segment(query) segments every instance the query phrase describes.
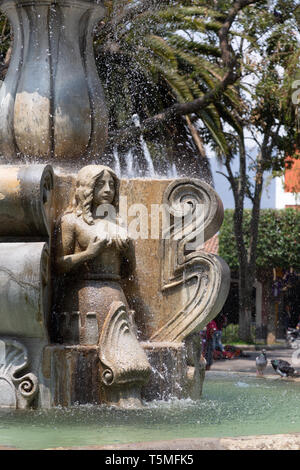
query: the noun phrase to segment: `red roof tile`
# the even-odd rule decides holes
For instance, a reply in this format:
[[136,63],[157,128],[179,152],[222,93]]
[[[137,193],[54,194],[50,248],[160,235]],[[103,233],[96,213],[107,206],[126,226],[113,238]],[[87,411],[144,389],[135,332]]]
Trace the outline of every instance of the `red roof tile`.
[[214,254],[218,254],[219,242],[218,234],[215,234],[212,238],[205,242],[204,247],[204,251]]

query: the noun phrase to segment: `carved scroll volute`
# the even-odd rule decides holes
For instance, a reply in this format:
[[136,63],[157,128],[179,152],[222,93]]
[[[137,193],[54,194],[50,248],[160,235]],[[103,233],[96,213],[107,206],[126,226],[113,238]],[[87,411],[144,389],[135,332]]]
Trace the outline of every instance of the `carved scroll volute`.
[[17,408],[25,408],[29,407],[33,399],[36,395],[38,391],[38,381],[36,375],[30,372],[25,372],[22,376],[21,371],[28,368],[29,364],[27,352],[25,346],[15,340],[8,338],[0,338],[0,406],[7,406]]
[[[220,257],[204,252],[201,246],[219,230],[223,220],[223,205],[217,194],[208,184],[199,180],[186,178],[175,181],[169,185],[164,194],[164,208],[171,216],[171,222],[165,233],[162,234],[161,249],[161,278],[162,282],[161,287],[166,305],[165,323],[151,336],[151,341],[168,341],[181,342],[191,333],[198,331],[219,313],[228,295],[230,279],[230,272],[228,266]],[[177,305],[176,311],[170,311],[169,305]],[[184,224],[177,224],[180,219]]]

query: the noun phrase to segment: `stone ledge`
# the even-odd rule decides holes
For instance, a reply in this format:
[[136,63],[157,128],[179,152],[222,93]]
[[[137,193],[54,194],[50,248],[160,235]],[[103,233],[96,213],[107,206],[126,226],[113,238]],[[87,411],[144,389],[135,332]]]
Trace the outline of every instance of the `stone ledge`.
[[266,380],[276,380],[288,382],[300,382],[300,376],[288,377],[282,377],[275,373],[273,374],[265,374],[262,376],[258,376],[254,370],[254,372],[248,371],[239,371],[217,370],[213,370],[211,371],[206,371],[208,377],[211,372],[214,375],[222,375],[224,376],[225,374],[229,376],[242,376],[252,378],[256,378],[261,380],[265,379]]
[[294,434],[263,435],[257,436],[249,436],[234,438],[224,438],[220,439],[220,445],[226,450],[300,450],[300,433],[296,433]]

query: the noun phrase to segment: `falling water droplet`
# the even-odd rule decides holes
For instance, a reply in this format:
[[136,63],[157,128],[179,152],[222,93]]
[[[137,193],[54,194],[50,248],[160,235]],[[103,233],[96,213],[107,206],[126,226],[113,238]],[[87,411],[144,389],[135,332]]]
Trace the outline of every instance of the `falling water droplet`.
[[119,178],[121,175],[121,170],[120,161],[117,148],[115,147],[113,151],[114,158],[115,162],[115,172]]
[[133,175],[133,155],[131,150],[129,150],[126,159],[127,165],[126,172],[128,177],[132,177]]
[[[152,158],[147,145],[144,139],[142,134],[141,133],[140,140],[141,147],[142,149],[147,163],[148,169],[148,176],[153,177],[155,177],[155,171],[153,163]],[[136,126],[136,127],[140,127],[140,120],[138,115],[134,114],[132,117],[133,121]]]

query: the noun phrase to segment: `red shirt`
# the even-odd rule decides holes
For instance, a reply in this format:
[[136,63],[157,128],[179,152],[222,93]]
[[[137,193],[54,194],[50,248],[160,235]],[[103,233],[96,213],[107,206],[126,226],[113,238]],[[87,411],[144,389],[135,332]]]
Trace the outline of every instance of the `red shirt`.
[[206,337],[207,339],[211,339],[213,336],[214,331],[218,330],[217,329],[217,326],[215,321],[213,320],[207,324],[206,329]]

